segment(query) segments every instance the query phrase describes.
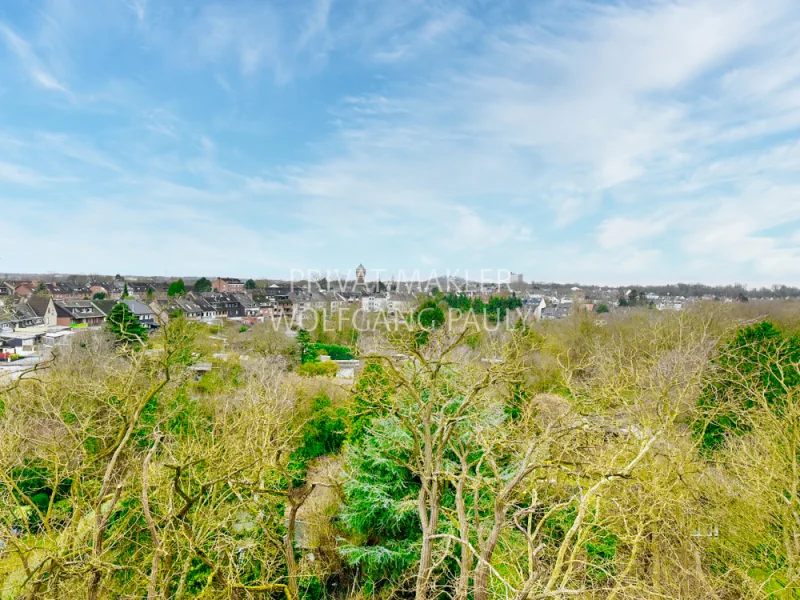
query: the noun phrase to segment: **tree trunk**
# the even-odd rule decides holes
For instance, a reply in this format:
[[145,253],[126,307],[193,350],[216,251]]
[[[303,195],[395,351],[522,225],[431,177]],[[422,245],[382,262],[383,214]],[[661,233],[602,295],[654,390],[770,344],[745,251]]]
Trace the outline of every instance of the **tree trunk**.
[[498,542],[507,511],[507,506],[495,507],[494,524],[489,536],[480,549],[480,560],[475,570],[473,586],[474,590],[474,600],[488,600],[489,595],[488,585],[492,556]]
[[297,512],[300,506],[290,503],[286,536],[284,542],[284,549],[286,557],[286,561],[288,578],[288,588],[293,599],[299,598],[298,573],[298,569],[294,551],[294,538]]
[[439,501],[438,482],[434,480],[429,492],[425,492],[425,485],[420,492],[419,503],[419,509],[423,532],[423,537],[416,586],[415,600],[428,600],[428,585],[430,581],[432,566],[434,539],[438,526]]
[[148,488],[149,486],[149,469],[152,458],[156,451],[161,439],[161,435],[157,435],[154,443],[148,452],[143,462],[142,479],[142,495],[141,499],[142,503],[143,513],[151,535],[153,547],[153,555],[151,565],[151,570],[148,585],[147,600],[156,600],[163,595],[159,593],[158,586],[161,554],[162,552],[162,541],[150,509]]
[[463,457],[461,457],[461,471],[456,490],[456,502],[461,544],[460,572],[455,595],[453,600],[466,600],[468,595],[469,583],[472,567],[471,551],[468,544],[470,529],[464,498],[464,490],[468,473],[467,466]]

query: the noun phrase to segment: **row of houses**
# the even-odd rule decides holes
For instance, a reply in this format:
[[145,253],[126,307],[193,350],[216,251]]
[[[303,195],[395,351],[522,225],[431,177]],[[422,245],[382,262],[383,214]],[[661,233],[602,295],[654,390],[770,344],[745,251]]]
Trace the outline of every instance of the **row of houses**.
[[184,297],[163,298],[154,300],[150,305],[160,319],[178,310],[191,319],[213,320],[223,318],[286,320],[298,324],[308,312],[324,312],[329,315],[348,310],[359,310],[370,313],[385,312],[391,315],[407,314],[417,303],[416,296],[394,292],[363,294],[357,293],[292,290],[275,286],[271,289],[260,290],[251,294],[210,292],[201,294],[191,292]]
[[[81,328],[96,327],[103,324],[118,301],[56,300],[50,295],[39,294],[15,303],[3,302],[0,306],[0,348],[15,354],[33,354],[36,344],[57,345],[66,342],[75,331]],[[146,328],[153,329],[157,327],[152,311],[145,305],[133,299],[122,300],[134,312]]]
[[190,320],[216,321],[222,319],[239,319],[249,322],[266,319],[280,319],[299,324],[309,311],[322,311],[333,314],[339,311],[351,309],[367,312],[385,312],[391,314],[404,314],[413,309],[417,299],[408,293],[388,292],[367,294],[330,292],[293,291],[276,287],[253,294],[214,292],[200,293],[190,292],[186,296],[134,299],[62,299],[46,293],[37,293],[27,297],[15,298],[16,302],[5,301],[5,307],[0,318],[0,332],[16,331],[33,327],[96,327],[103,324],[117,302],[124,302],[148,329],[153,329],[179,311]]
[[[129,281],[119,277],[109,281],[101,281],[82,283],[78,283],[62,281],[56,282],[49,282],[25,280],[17,281],[7,281],[0,283],[0,297],[9,296],[15,296],[28,299],[34,295],[45,294],[50,295],[55,300],[71,300],[92,299],[96,296],[101,295],[108,299],[119,300],[127,292],[127,296],[141,300],[166,295],[169,289],[170,283],[165,281]],[[210,283],[213,291],[223,293],[245,293],[245,282],[235,278],[218,278]]]
[[159,321],[167,321],[170,316],[180,311],[187,319],[195,320],[214,321],[220,319],[239,319],[248,320],[257,319],[262,316],[258,304],[249,296],[243,293],[233,293],[209,292],[200,294],[191,292],[184,297],[159,298],[152,301],[150,306]]
[[153,311],[145,304],[133,299],[117,300],[57,300],[47,295],[34,295],[14,304],[4,304],[0,310],[0,333],[24,330],[38,327],[42,328],[64,327],[68,328],[93,327],[102,325],[117,302],[124,302],[148,330],[158,327]]

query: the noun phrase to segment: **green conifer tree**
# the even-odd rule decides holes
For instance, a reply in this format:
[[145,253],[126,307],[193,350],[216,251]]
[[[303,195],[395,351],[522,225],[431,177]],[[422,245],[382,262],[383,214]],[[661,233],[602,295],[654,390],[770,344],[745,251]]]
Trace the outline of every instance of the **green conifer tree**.
[[147,330],[140,322],[138,318],[129,308],[125,303],[121,302],[116,304],[109,314],[107,320],[107,325],[109,329],[120,342],[135,345],[139,345],[147,340]]

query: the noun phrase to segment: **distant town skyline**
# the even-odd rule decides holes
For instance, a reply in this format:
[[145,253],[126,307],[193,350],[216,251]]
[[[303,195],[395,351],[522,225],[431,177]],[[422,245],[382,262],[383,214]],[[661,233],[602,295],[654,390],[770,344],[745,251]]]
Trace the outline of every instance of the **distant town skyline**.
[[[677,281],[649,282],[632,280],[622,283],[607,283],[598,281],[554,280],[527,278],[524,274],[503,270],[485,270],[484,277],[472,277],[470,273],[457,270],[442,271],[430,270],[389,273],[385,270],[367,270],[364,279],[367,283],[416,282],[423,283],[450,278],[463,283],[508,284],[542,285],[559,287],[578,286],[573,290],[596,288],[620,288],[682,286],[702,286],[720,288],[741,288],[756,290],[787,288],[798,289],[799,286],[784,283],[764,284],[749,284],[745,282],[734,282],[710,283],[702,281]],[[43,281],[59,280],[66,281],[76,278],[88,281],[107,281],[119,276],[132,283],[154,281],[171,282],[181,278],[191,282],[203,278],[234,277],[243,283],[247,280],[274,282],[312,282],[320,280],[335,281],[336,270],[325,271],[312,270],[295,272],[286,276],[260,276],[230,273],[180,274],[113,273],[59,272],[0,272],[0,281],[18,281],[32,278]],[[358,281],[356,269],[338,271],[339,280],[351,283]]]
[[408,2],[374,2],[366,0],[214,1],[5,0],[0,9],[0,207],[3,247],[0,270],[156,274],[226,274],[256,277],[287,277],[293,268],[347,268],[361,260],[391,272],[455,268],[470,271],[507,264],[534,280],[598,282],[608,284],[686,282],[800,285],[800,5],[790,0],[497,1],[415,0]]

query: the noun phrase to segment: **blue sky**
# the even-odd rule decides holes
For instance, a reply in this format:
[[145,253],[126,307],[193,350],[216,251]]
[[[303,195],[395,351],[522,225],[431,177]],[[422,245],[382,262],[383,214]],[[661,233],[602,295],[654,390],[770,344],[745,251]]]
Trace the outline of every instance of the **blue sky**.
[[800,284],[800,4],[795,0],[714,0],[601,2],[473,0],[219,0],[4,0],[0,5],[0,270],[178,275],[288,276],[292,269],[352,269],[360,262],[385,271],[510,269],[533,279],[615,284],[684,281]]

